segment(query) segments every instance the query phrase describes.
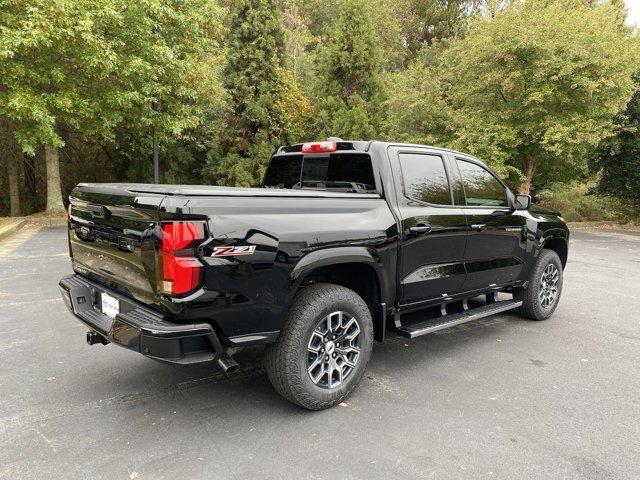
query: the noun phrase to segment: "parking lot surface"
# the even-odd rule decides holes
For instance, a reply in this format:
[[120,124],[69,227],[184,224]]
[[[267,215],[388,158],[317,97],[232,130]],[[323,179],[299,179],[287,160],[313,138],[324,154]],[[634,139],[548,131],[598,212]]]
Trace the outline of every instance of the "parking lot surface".
[[308,412],[288,403],[274,392],[262,368],[259,350],[239,355],[240,373],[227,378],[213,365],[175,366],[158,363],[116,346],[87,346],[84,336],[86,328],[70,316],[60,298],[56,281],[70,270],[64,229],[25,229],[0,244],[0,478],[13,479],[369,479],[636,479],[640,478],[640,235],[628,233],[574,231],[572,237],[561,302],[553,319],[543,322],[526,321],[514,315],[499,315],[410,341],[392,335],[388,342],[376,345],[365,379],[344,406],[321,412]]

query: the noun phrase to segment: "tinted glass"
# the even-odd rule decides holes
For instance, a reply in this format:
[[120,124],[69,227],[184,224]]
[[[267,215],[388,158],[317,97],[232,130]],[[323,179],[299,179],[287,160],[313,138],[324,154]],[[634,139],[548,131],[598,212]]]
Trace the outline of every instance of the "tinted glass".
[[432,155],[408,153],[401,153],[399,157],[406,197],[433,204],[444,205],[451,205],[451,198],[448,181],[442,157]]
[[467,206],[507,206],[506,190],[498,180],[488,171],[482,167],[473,163],[461,160],[457,160],[464,188]]
[[265,174],[263,186],[273,188],[285,188],[290,189],[300,181],[300,171],[302,163],[302,155],[297,155],[293,156],[277,156],[272,158]]
[[309,189],[357,193],[375,192],[375,183],[371,159],[368,154],[344,154],[337,153],[327,156],[304,156],[289,156],[273,157],[265,175],[264,186],[272,188]]

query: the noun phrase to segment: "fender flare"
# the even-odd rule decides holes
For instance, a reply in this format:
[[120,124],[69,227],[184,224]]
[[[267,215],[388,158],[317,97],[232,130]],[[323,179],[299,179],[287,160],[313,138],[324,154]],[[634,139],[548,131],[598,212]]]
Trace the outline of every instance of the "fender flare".
[[568,243],[568,235],[566,231],[560,228],[552,228],[543,232],[543,235],[538,243],[538,248],[543,248],[546,243],[550,240],[559,238]]
[[553,228],[543,232],[543,235],[535,242],[536,248],[536,257],[541,250],[545,248],[549,241],[558,239],[563,240],[566,244],[568,250],[568,235],[566,231],[560,228]]
[[297,291],[308,274],[319,268],[327,266],[349,263],[361,263],[371,266],[375,272],[380,290],[380,302],[385,303],[391,300],[389,289],[393,283],[384,267],[380,258],[374,249],[362,246],[343,246],[339,247],[322,249],[313,251],[301,258],[290,273],[287,283],[287,290],[289,290],[288,300],[290,300]]
[[543,238],[541,238],[537,246],[536,253],[536,258],[540,253],[551,241],[560,240],[564,243],[564,258],[559,254],[562,260],[563,268],[565,268],[568,257],[569,245],[567,232],[561,229],[553,229],[546,232]]

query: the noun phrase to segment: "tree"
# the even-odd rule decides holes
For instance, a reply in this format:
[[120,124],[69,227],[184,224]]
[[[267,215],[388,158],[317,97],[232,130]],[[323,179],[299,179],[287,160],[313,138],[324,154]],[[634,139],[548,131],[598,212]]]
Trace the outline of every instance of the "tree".
[[317,76],[318,80],[316,117],[320,123],[317,126],[318,131],[324,131],[323,123],[327,122],[328,134],[357,139],[374,138],[381,134],[382,116],[381,108],[384,97],[378,39],[372,26],[364,0],[345,0],[339,18],[333,28],[328,45],[321,51]]
[[429,47],[424,47],[419,54],[419,60],[411,63],[407,69],[390,75],[386,77],[388,96],[386,103],[385,131],[391,139],[410,143],[446,146],[450,145],[454,140],[455,124],[455,118],[444,94],[444,86],[436,69],[437,60],[442,53],[442,44]]
[[493,18],[510,5],[515,0],[479,0],[476,5],[477,10],[483,15],[489,18]]
[[443,79],[447,101],[455,114],[456,132],[454,145],[480,155],[495,165],[503,164],[518,175],[520,193],[529,193],[536,173],[544,171],[549,175],[559,175],[565,172],[585,172],[588,155],[608,133],[612,125],[611,118],[627,103],[632,91],[631,76],[638,63],[638,39],[621,23],[619,6],[607,2],[528,0],[515,2],[492,19],[478,19],[464,38],[455,40],[442,56],[436,72]]
[[415,58],[420,50],[425,46],[431,46],[438,40],[454,37],[464,32],[467,28],[469,20],[476,10],[478,0],[398,0],[397,5],[397,12],[402,12],[405,42],[410,53],[409,58]]
[[616,117],[614,122],[616,131],[614,135],[604,140],[597,150],[592,165],[595,171],[600,173],[600,177],[595,193],[605,196],[619,197],[628,201],[636,216],[640,216],[640,73],[636,73],[635,78],[636,91],[624,110]]
[[254,186],[262,176],[271,155],[279,145],[293,141],[296,135],[292,126],[293,118],[287,113],[297,109],[297,103],[306,101],[294,80],[285,69],[285,36],[278,0],[237,0],[230,17],[227,60],[224,72],[224,85],[227,90],[229,106],[225,122],[221,128],[217,147],[211,151],[209,157],[210,169],[217,183],[238,186]]
[[0,160],[4,160],[6,166],[9,195],[10,205],[10,216],[18,216],[21,214],[20,193],[20,180],[18,166],[18,160],[21,155],[7,121],[0,119]]
[[64,146],[64,132],[75,132],[113,142],[115,128],[121,126],[144,131],[157,130],[161,139],[174,138],[199,123],[202,106],[201,96],[220,97],[220,88],[216,86],[220,53],[218,45],[220,9],[214,0],[199,0],[192,2],[153,0],[134,2],[122,0],[7,0],[0,11],[0,115],[7,117],[15,126],[15,136],[24,151],[32,156],[39,147],[44,147],[47,170],[47,212],[63,211],[60,180],[59,149]]

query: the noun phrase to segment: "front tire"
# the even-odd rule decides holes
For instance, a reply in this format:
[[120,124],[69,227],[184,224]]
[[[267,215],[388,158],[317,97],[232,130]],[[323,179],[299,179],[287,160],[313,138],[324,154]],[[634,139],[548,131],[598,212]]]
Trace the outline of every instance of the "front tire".
[[266,357],[266,370],[273,387],[286,399],[306,409],[319,410],[331,407],[341,402],[359,384],[371,355],[373,340],[373,325],[369,309],[361,297],[351,290],[341,286],[330,284],[315,284],[304,289],[297,295],[276,343],[268,347]]
[[556,252],[547,249],[543,249],[536,260],[529,279],[529,283],[526,289],[522,289],[515,293],[514,298],[523,302],[522,306],[518,308],[518,313],[527,318],[534,320],[546,320],[553,314],[559,302],[562,290],[563,276],[563,270],[561,261]]

